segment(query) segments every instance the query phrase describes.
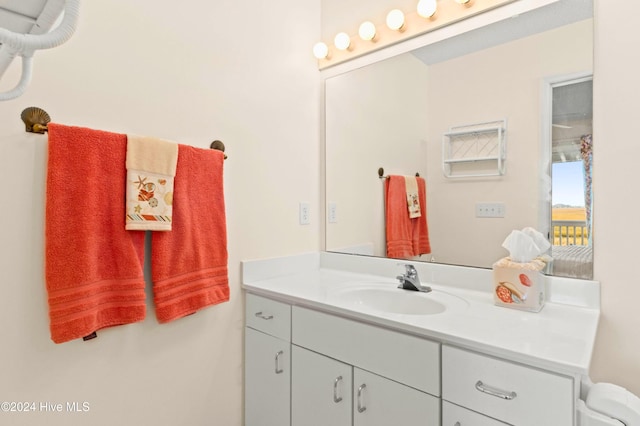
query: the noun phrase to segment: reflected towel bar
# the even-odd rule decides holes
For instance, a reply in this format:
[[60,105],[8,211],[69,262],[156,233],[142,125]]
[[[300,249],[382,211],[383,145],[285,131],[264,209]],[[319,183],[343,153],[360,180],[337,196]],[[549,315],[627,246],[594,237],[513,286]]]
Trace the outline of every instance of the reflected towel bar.
[[[28,107],[22,111],[21,118],[25,125],[25,130],[26,132],[43,134],[48,131],[48,124],[51,120],[51,119],[48,113],[42,109],[37,107]],[[219,140],[214,140],[210,145],[210,149],[215,149],[224,152],[225,150],[225,146],[223,142]],[[228,158],[226,154],[224,154],[224,159]]]
[[[380,167],[378,170],[378,177],[381,179],[388,179],[389,177],[389,175],[384,175],[384,168]],[[418,172],[416,172],[415,175],[417,177],[419,177],[420,176]]]

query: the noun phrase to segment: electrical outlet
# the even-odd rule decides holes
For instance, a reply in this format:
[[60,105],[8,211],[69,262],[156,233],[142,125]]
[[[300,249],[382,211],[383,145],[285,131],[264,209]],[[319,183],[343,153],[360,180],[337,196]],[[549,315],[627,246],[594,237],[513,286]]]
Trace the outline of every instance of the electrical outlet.
[[501,218],[505,217],[505,207],[504,203],[476,203],[475,207],[476,217],[479,218]]
[[337,223],[337,207],[336,203],[329,203],[328,208],[328,222],[331,223]]
[[299,221],[300,225],[306,225],[310,224],[310,207],[309,203],[301,202],[300,201],[299,208]]

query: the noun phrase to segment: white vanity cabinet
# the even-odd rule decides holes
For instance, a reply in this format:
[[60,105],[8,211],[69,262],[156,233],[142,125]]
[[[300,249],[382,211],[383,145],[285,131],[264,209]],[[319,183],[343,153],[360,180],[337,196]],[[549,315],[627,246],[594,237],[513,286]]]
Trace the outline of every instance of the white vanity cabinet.
[[[293,344],[292,369],[292,426],[322,425],[387,426],[391,424],[401,424],[405,426],[440,426],[440,345],[435,342],[309,309],[293,306],[292,311],[292,340]],[[318,412],[324,410],[330,417],[325,421]]]
[[579,384],[575,376],[561,374],[439,342],[376,325],[359,318],[355,319],[247,294],[245,356],[245,426],[387,426],[393,424],[408,426],[544,426],[576,426],[575,410]]
[[[443,400],[510,424],[521,426],[562,425],[571,426],[575,424],[574,408],[575,394],[573,378],[450,346],[442,345],[442,396]],[[443,426],[455,426],[457,421],[461,426],[465,426],[465,422],[452,419],[450,411],[444,418],[450,418],[449,423],[443,422]],[[484,419],[487,425],[501,424]]]
[[290,367],[291,351],[290,334],[291,324],[290,305],[253,295],[247,293],[246,302],[245,354],[245,426],[285,426],[290,424],[290,402],[291,394],[290,389],[291,371]]

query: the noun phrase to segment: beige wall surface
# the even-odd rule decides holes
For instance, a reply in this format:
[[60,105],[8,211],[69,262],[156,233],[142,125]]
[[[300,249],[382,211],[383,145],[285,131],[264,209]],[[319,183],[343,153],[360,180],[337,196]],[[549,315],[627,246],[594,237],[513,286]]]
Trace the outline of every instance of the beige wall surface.
[[[3,198],[0,220],[3,224],[0,240],[0,360],[1,364],[0,401],[49,403],[89,402],[88,413],[0,413],[0,424],[15,425],[241,425],[243,413],[243,301],[241,289],[240,260],[319,250],[319,116],[320,76],[310,50],[320,31],[320,2],[284,0],[273,2],[200,1],[190,0],[174,3],[145,0],[135,1],[82,1],[78,32],[65,46],[35,54],[35,73],[26,95],[0,104],[0,170]],[[46,292],[43,277],[44,253],[43,226],[47,137],[25,133],[19,117],[23,108],[34,105],[46,109],[56,122],[117,132],[150,135],[205,148],[214,138],[226,142],[225,180],[231,301],[168,324],[158,325],[153,309],[151,287],[147,286],[148,310],[145,322],[99,331],[97,339],[55,345],[49,338]],[[312,225],[298,225],[298,203],[310,202]],[[15,85],[20,64],[17,60],[0,83],[0,91]]]
[[638,169],[638,143],[634,135],[639,109],[638,105],[640,56],[637,46],[640,34],[636,19],[640,14],[640,3],[634,2],[595,0],[594,130],[594,189],[594,278],[602,283],[602,317],[591,374],[595,381],[608,381],[620,384],[640,396],[640,316],[637,303],[640,298],[640,280],[637,275],[638,253],[637,241],[640,237],[640,228],[628,225],[631,218],[632,224],[640,207],[639,193],[633,171]]

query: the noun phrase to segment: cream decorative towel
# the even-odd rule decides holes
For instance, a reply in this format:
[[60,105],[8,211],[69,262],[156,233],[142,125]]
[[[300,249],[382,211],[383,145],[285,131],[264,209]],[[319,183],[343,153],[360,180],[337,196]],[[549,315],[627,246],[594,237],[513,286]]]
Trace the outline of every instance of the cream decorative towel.
[[154,138],[131,135],[127,135],[126,167],[127,171],[126,202],[126,212],[125,229],[132,230],[170,231],[172,227],[172,212],[174,180],[178,156],[178,143]]
[[416,177],[412,176],[405,176],[405,182],[407,202],[408,210],[409,214],[409,218],[421,217],[421,211],[418,192],[418,186]]

